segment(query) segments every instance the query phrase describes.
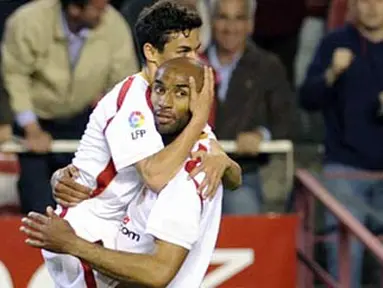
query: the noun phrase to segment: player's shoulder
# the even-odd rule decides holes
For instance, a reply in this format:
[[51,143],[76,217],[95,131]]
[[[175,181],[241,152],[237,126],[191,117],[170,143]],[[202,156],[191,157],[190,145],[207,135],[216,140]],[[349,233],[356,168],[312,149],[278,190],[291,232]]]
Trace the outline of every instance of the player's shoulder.
[[102,105],[107,105],[111,103],[116,104],[114,103],[120,102],[122,103],[125,99],[134,98],[140,98],[144,97],[147,90],[149,86],[146,80],[139,74],[135,74],[125,78],[114,86],[103,98],[101,101]]

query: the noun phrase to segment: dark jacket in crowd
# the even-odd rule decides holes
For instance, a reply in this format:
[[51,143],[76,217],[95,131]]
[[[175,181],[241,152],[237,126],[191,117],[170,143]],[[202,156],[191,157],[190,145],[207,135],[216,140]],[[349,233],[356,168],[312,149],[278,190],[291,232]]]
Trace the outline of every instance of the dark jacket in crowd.
[[[253,42],[249,41],[243,54],[232,74],[225,101],[221,104],[218,100],[215,102],[214,117],[214,130],[218,138],[224,140],[235,140],[240,132],[248,132],[253,131],[260,126],[267,128],[271,133],[273,139],[285,139],[291,137],[290,133],[292,118],[292,109],[294,102],[294,97],[283,66],[281,62],[275,55],[264,50],[256,46]],[[261,161],[254,161],[253,157],[238,157],[233,155],[241,166],[244,172],[257,169]]]
[[[300,92],[300,98],[301,106],[308,110],[321,110],[324,116],[326,130],[325,141],[325,161],[340,163],[362,169],[373,170],[383,170],[383,125],[381,117],[377,117],[380,106],[379,101],[379,95],[383,90],[383,43],[372,43],[362,36],[354,26],[347,25],[335,30],[324,37],[317,51]],[[326,86],[325,75],[326,70],[332,62],[333,53],[336,48],[349,48],[355,56],[352,63],[348,69],[343,73],[332,87]]]

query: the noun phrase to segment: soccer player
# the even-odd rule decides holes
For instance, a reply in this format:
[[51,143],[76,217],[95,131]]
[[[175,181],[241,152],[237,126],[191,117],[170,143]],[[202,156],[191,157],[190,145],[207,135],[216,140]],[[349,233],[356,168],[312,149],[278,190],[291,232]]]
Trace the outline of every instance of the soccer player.
[[[119,111],[117,117],[112,121],[105,117],[97,120],[111,121],[113,128],[107,127],[105,136],[101,134],[104,127],[100,121],[93,121],[102,127],[89,127],[84,136],[76,158],[82,158],[87,166],[94,165],[94,159],[87,149],[92,150],[97,156],[100,149],[93,148],[96,141],[101,139],[103,146],[107,142],[104,138],[115,132],[120,137],[129,137],[125,141],[117,140],[109,147],[112,154],[117,149],[125,149],[129,151],[121,158],[128,158],[127,155],[140,154],[139,158],[146,155],[151,155],[135,164],[137,169],[145,183],[155,191],[159,191],[180,168],[203,126],[200,120],[206,120],[209,113],[213,90],[213,75],[209,71],[209,95],[192,99],[191,110],[193,115],[192,120],[186,128],[173,143],[160,152],[156,153],[161,145],[157,143],[159,135],[152,130],[153,120],[150,109],[149,93],[148,89],[158,66],[165,61],[177,57],[183,56],[197,59],[197,51],[200,45],[199,34],[201,20],[196,11],[181,6],[174,1],[160,1],[142,12],[135,28],[136,38],[142,48],[142,57],[145,61],[145,65],[138,77],[134,77],[136,83],[142,81],[143,85],[139,86],[130,78],[123,84],[117,85],[111,93],[121,102],[128,103],[123,105],[136,109],[139,102],[143,111],[130,111],[133,115],[126,115],[127,120],[116,120],[123,118],[122,111]],[[106,175],[112,175],[113,164],[108,171],[92,171],[90,181],[79,181],[86,186],[79,185],[67,177],[55,177],[55,192],[64,198],[57,197],[58,202],[64,206],[71,206],[92,190],[92,196],[98,193],[106,183],[98,183],[95,179],[105,182]],[[206,173],[206,177],[200,187],[201,192],[207,186],[206,195],[210,195],[217,187],[221,179],[221,165],[214,165],[214,161],[206,161],[209,165],[201,165]],[[228,188],[234,189],[240,185],[241,180],[239,166],[223,153],[219,153],[226,161],[223,182]],[[115,102],[112,102],[108,110],[112,118],[118,107]],[[74,160],[73,164],[81,170],[85,170],[86,174],[90,174],[88,170],[81,167],[81,161]],[[77,172],[73,166],[69,168],[58,170],[67,172],[72,171]],[[150,126],[149,130],[144,127],[133,128],[144,123]],[[134,94],[141,100],[137,101],[128,95]],[[127,148],[125,144],[128,140],[133,147]],[[141,116],[132,112],[140,112]],[[101,105],[106,106],[103,100]],[[80,155],[81,151],[87,152]],[[149,115],[143,115],[144,111]],[[140,121],[143,117],[146,121]],[[150,130],[154,133],[146,133]],[[208,155],[205,159],[211,159]],[[55,173],[59,176],[63,173]],[[102,184],[101,187],[95,184]],[[133,92],[132,87],[136,87]],[[116,94],[121,94],[119,98]],[[122,98],[127,98],[122,102]],[[117,124],[121,122],[121,127]]]
[[[48,210],[48,217],[34,213],[22,221],[25,225],[22,230],[29,236],[27,243],[33,246],[71,254],[89,263],[97,270],[125,283],[138,283],[152,287],[179,287],[196,288],[200,286],[209,264],[216,243],[221,215],[222,187],[220,186],[213,200],[202,200],[196,191],[203,177],[199,174],[189,182],[188,175],[193,167],[199,164],[198,160],[188,159],[184,166],[159,194],[147,189],[137,195],[128,208],[117,237],[115,249],[127,252],[120,252],[106,249],[99,245],[88,242],[75,235],[69,224]],[[166,62],[158,69],[152,89],[152,95],[156,124],[165,144],[169,144],[185,127],[191,118],[189,102],[191,95],[202,88],[203,68],[196,62],[188,58],[177,58]],[[94,281],[98,287],[115,287],[119,282],[97,273]],[[208,150],[210,141],[205,134],[195,143],[193,151]],[[189,85],[190,75],[197,81]]]
[[[143,181],[152,191],[159,192],[179,171],[206,124],[213,95],[213,74],[205,68],[204,85],[200,93],[192,93],[190,100],[190,120],[185,128],[172,142],[163,149],[163,142],[155,127],[151,105],[149,84],[151,84],[158,66],[165,61],[180,56],[196,57],[196,52],[200,44],[198,30],[202,22],[195,11],[186,9],[172,1],[159,1],[142,13],[136,26],[136,34],[147,64],[140,73],[129,77],[112,89],[99,103],[91,116],[86,130],[74,159],[73,163],[79,170],[78,182],[93,189],[92,197],[73,208],[58,207],[58,213],[68,221],[79,236],[91,242],[97,242],[101,240],[106,247],[113,247],[120,222],[125,214],[126,207],[139,192]],[[69,255],[60,255],[43,251],[48,270],[59,287],[83,287],[88,278],[83,277],[88,268],[76,258]],[[224,154],[216,163],[203,163],[209,191],[215,192],[224,173],[234,183],[240,183],[240,168]],[[161,115],[164,121],[169,116]]]

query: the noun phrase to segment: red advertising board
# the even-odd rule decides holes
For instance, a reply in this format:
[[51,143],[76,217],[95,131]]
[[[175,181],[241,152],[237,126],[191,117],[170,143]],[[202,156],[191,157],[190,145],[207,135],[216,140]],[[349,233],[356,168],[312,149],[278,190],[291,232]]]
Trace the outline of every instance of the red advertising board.
[[[221,228],[216,250],[212,258],[211,265],[204,281],[203,287],[237,288],[253,288],[257,287],[268,288],[295,288],[297,271],[296,246],[297,216],[259,216],[255,217],[223,217]],[[2,234],[0,249],[0,288],[52,288],[53,284],[43,265],[39,250],[28,247],[24,242],[24,237],[19,231],[20,217],[5,217],[0,219],[0,230]]]

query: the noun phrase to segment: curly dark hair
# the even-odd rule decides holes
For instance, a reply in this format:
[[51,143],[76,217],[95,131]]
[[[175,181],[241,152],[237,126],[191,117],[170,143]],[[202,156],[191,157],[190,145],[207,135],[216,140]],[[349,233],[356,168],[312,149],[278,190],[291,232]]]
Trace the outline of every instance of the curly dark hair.
[[171,33],[178,32],[189,31],[201,27],[202,21],[197,11],[189,7],[181,5],[174,0],[160,0],[151,6],[144,9],[139,16],[135,26],[135,32],[136,40],[140,50],[140,58],[145,59],[142,49],[145,43],[149,43],[159,51],[163,52],[165,44],[169,42]]

